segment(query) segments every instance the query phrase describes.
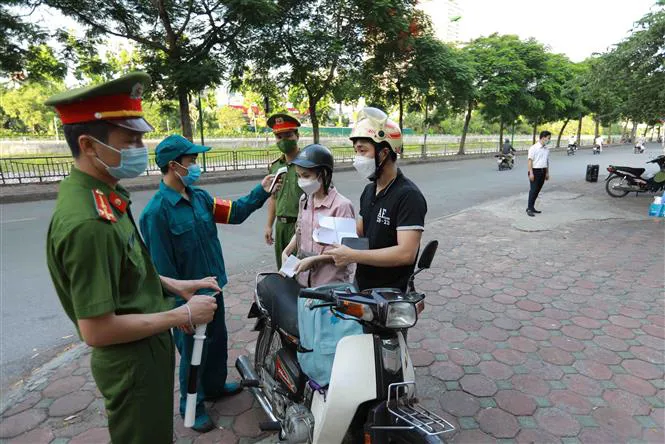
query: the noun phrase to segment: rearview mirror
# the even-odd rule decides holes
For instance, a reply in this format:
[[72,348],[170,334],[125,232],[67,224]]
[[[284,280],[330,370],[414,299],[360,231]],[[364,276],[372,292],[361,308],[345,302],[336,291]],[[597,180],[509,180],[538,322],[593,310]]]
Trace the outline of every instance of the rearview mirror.
[[419,260],[417,266],[418,269],[429,269],[431,265],[437,250],[439,242],[435,240],[428,243],[425,247],[422,252]]

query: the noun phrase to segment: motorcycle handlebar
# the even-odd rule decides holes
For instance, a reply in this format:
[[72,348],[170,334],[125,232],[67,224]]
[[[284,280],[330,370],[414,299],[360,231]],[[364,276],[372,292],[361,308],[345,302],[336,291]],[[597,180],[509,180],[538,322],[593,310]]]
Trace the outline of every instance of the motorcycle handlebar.
[[306,298],[320,300],[327,302],[333,302],[332,292],[331,290],[323,291],[318,291],[311,289],[304,288],[306,289],[301,289],[299,294],[299,298]]

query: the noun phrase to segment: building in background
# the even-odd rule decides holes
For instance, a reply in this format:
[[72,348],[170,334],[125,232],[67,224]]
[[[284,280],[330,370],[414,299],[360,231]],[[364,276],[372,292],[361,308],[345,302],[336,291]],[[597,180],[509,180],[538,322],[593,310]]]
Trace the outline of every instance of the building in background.
[[433,26],[437,37],[444,42],[459,42],[461,38],[460,26],[463,10],[461,4],[463,0],[423,0],[419,2],[418,7],[420,9],[431,17]]

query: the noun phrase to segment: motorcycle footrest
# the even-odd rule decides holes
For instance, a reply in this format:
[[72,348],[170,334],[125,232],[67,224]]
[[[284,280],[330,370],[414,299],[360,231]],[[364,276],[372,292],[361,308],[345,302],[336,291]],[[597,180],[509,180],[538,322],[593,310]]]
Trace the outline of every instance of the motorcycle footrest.
[[245,388],[246,387],[259,387],[261,386],[260,381],[251,379],[243,379],[240,383],[241,387]]
[[259,428],[261,431],[268,432],[279,432],[282,430],[281,423],[278,421],[269,421],[267,422],[263,422],[259,424]]

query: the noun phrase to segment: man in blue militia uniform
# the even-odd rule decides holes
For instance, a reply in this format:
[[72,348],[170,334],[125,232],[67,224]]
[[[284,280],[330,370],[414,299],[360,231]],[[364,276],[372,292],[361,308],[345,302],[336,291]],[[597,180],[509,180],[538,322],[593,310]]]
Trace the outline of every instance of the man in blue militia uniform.
[[[172,135],[163,140],[156,148],[156,162],[164,175],[158,191],[145,208],[140,218],[140,230],[157,270],[164,276],[181,279],[211,276],[217,276],[219,287],[223,287],[227,282],[221,245],[217,235],[216,223],[231,224],[240,224],[253,212],[262,206],[271,195],[267,192],[274,176],[267,176],[246,196],[235,201],[214,198],[205,190],[192,186],[200,176],[200,168],[196,162],[198,154],[209,150],[210,148],[194,144],[182,136]],[[217,296],[218,307],[213,318],[207,327],[197,387],[197,404],[194,430],[205,432],[213,429],[214,425],[205,411],[204,400],[212,401],[221,397],[238,393],[241,389],[239,383],[226,383],[227,371],[227,334],[223,296],[220,292]],[[186,403],[188,371],[194,342],[191,329],[183,327],[174,332],[174,338],[181,357],[179,378],[180,382],[180,414],[184,417]],[[186,300],[176,296],[176,305],[186,304]]]

